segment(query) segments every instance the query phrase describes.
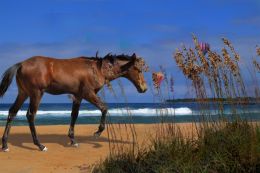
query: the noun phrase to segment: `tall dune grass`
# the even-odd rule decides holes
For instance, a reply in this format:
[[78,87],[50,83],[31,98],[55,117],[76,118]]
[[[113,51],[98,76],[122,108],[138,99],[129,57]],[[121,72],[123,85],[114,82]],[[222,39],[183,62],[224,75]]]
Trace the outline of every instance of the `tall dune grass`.
[[[179,68],[190,82],[200,109],[200,122],[194,124],[196,131],[188,136],[184,134],[174,122],[165,122],[163,116],[174,116],[174,112],[163,113],[158,110],[158,117],[162,120],[157,127],[156,134],[150,139],[152,142],[147,146],[143,148],[137,145],[137,133],[136,135],[134,124],[121,126],[115,130],[115,125],[110,125],[108,131],[110,141],[116,141],[115,138],[125,138],[120,134],[120,130],[125,130],[130,126],[128,140],[132,141],[132,145],[118,146],[115,142],[113,148],[110,149],[117,152],[112,152],[105,160],[94,167],[93,172],[98,173],[140,173],[147,173],[196,172],[218,173],[241,172],[260,172],[260,129],[257,123],[250,121],[250,116],[243,120],[237,110],[242,108],[243,112],[246,113],[248,101],[248,92],[240,68],[240,57],[233,46],[230,41],[225,38],[222,39],[224,45],[220,52],[209,50],[206,55],[201,50],[198,39],[193,35],[194,48],[187,48],[184,44],[174,52],[173,58]],[[165,98],[173,98],[172,94],[173,88],[173,78],[168,76],[163,67],[159,67],[166,77],[162,87],[150,88],[156,99],[161,100],[159,104],[163,105]],[[257,73],[260,72],[260,66],[257,59],[253,59],[253,69],[251,73],[252,78],[255,82],[255,97],[259,98],[259,88],[257,78]],[[224,103],[223,98],[227,99],[232,109],[231,120],[224,113]],[[218,119],[213,119],[209,108],[216,108]],[[257,48],[257,55],[260,56],[260,48]],[[213,98],[214,102],[209,101],[208,98]],[[128,116],[132,117],[130,111]],[[123,88],[121,85],[123,95],[124,95]],[[163,93],[167,93],[165,97]]]

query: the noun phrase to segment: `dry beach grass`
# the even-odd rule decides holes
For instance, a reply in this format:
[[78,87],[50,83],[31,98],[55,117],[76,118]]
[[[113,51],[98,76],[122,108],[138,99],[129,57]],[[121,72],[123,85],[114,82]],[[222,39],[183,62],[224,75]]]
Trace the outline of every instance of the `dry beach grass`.
[[[174,116],[174,114],[164,115],[159,112],[158,116],[162,118],[162,122],[157,128],[155,136],[150,146],[143,148],[133,145],[133,149],[124,150],[117,148],[118,152],[111,155],[98,165],[94,171],[98,173],[120,172],[137,172],[141,173],[149,172],[153,173],[162,172],[166,173],[175,172],[210,172],[214,173],[223,172],[258,172],[260,163],[260,152],[259,154],[260,139],[259,126],[253,126],[250,122],[250,117],[246,117],[246,120],[241,119],[241,114],[247,113],[248,96],[249,96],[242,73],[240,66],[240,57],[229,40],[225,38],[222,39],[224,46],[220,51],[212,51],[209,47],[206,51],[202,49],[197,38],[193,36],[195,48],[188,48],[184,45],[177,49],[173,56],[177,65],[184,75],[190,85],[191,92],[191,97],[195,98],[200,111],[199,115],[200,123],[193,123],[195,133],[188,135],[183,135],[182,131],[177,128],[175,122],[167,123],[163,122],[163,116]],[[256,72],[259,71],[259,65],[256,58],[250,66],[254,65],[249,71],[255,84],[252,89],[255,93],[250,92],[250,96],[255,97],[257,104],[259,99],[259,87]],[[156,83],[154,95],[163,103],[165,99],[165,93],[169,92],[170,88],[166,73],[162,67],[161,70],[165,77],[163,90]],[[225,114],[223,98],[228,101],[231,110],[228,118]],[[207,98],[211,98],[218,101],[212,102]],[[215,111],[213,115],[210,111],[213,107]],[[257,55],[259,55],[259,48],[257,48]],[[211,117],[218,117],[218,120]]]

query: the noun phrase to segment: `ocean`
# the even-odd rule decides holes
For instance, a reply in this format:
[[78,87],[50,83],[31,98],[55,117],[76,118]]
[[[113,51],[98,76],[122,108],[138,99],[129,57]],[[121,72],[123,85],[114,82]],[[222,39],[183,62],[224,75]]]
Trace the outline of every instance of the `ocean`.
[[[109,111],[108,109],[109,114],[108,115],[107,120],[112,123],[157,123],[162,121],[181,122],[188,122],[199,121],[201,117],[200,114],[201,113],[199,104],[193,103],[127,103],[110,103],[106,105],[108,105]],[[37,112],[35,124],[40,125],[62,125],[70,123],[70,118],[72,103],[42,103],[39,108],[38,112]],[[77,124],[95,124],[99,123],[101,112],[92,105],[88,103],[82,103],[77,122]],[[256,120],[260,120],[260,104],[251,104],[249,105],[244,105],[237,107],[236,111],[244,118],[255,121]],[[13,125],[27,125],[26,113],[28,108],[28,104],[24,104],[14,120]],[[8,115],[8,110],[12,104],[0,104],[0,126],[4,126]],[[217,110],[213,105],[205,112],[210,113],[212,120],[218,119]],[[232,114],[232,105],[224,104],[224,113],[226,117],[230,118]]]

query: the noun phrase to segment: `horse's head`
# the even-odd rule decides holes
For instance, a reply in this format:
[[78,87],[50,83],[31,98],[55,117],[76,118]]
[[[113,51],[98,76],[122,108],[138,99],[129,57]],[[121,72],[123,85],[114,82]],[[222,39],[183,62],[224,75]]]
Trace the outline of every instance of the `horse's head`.
[[131,57],[130,61],[126,64],[121,67],[121,69],[124,73],[123,72],[123,77],[127,78],[129,80],[134,84],[137,89],[139,93],[143,93],[146,92],[147,89],[147,85],[145,80],[144,77],[143,73],[145,70],[146,65],[144,60],[143,59],[136,56],[136,54],[133,54]]

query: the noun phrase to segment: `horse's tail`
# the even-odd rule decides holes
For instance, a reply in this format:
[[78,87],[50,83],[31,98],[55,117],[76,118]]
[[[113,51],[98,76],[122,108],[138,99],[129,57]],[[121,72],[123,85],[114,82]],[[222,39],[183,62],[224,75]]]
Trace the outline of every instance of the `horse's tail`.
[[5,93],[10,85],[14,76],[16,75],[17,71],[21,66],[21,63],[18,63],[14,65],[7,69],[2,76],[2,80],[0,86],[0,97],[3,97]]

